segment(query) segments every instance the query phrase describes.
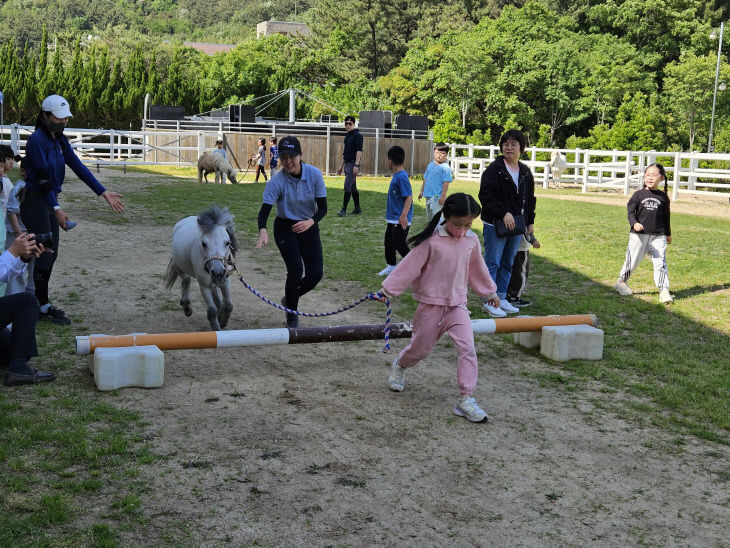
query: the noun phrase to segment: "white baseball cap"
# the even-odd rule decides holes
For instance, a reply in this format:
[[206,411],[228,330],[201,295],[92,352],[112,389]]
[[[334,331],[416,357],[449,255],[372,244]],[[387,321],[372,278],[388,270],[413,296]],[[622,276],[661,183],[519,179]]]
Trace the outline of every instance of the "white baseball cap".
[[58,118],[62,118],[73,117],[69,107],[68,101],[60,95],[50,95],[44,99],[42,106],[42,110],[51,113]]

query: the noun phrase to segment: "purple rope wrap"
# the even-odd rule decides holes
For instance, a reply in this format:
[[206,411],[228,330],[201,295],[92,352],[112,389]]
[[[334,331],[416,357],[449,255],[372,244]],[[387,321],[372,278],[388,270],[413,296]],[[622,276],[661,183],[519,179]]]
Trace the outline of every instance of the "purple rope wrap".
[[338,314],[353,308],[369,300],[379,300],[384,297],[387,309],[384,332],[384,345],[383,352],[387,352],[391,349],[389,343],[391,324],[391,314],[392,312],[390,300],[380,292],[370,293],[349,305],[333,311],[321,313],[314,313],[304,312],[287,308],[282,305],[271,300],[262,294],[248,283],[243,277],[243,275],[239,273],[238,277],[242,284],[251,292],[265,302],[276,308],[286,312],[308,317],[324,317]]

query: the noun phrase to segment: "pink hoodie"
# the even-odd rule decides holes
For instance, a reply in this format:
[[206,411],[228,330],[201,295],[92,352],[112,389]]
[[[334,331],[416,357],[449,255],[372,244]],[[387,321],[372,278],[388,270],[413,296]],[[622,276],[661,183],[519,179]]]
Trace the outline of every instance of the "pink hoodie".
[[465,305],[467,301],[467,285],[480,296],[489,299],[496,296],[496,285],[490,275],[480,251],[480,240],[474,232],[470,231],[460,239],[450,236],[443,226],[439,225],[432,236],[412,249],[383,283],[383,290],[389,297],[399,295],[412,285],[413,296],[418,302],[427,304],[451,306]]

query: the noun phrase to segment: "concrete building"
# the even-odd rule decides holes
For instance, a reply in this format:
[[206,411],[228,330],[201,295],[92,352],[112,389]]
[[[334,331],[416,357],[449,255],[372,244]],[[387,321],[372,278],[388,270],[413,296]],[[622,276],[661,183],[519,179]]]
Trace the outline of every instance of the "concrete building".
[[309,36],[311,32],[310,28],[305,23],[270,21],[265,21],[257,24],[257,38],[275,34],[282,34],[290,36],[298,34],[305,36]]

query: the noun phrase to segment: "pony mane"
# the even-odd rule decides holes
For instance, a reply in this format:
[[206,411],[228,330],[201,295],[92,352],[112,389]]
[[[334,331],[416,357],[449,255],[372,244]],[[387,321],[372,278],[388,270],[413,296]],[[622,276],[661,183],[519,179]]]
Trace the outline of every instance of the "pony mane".
[[197,222],[203,233],[207,233],[219,226],[225,226],[227,232],[230,238],[232,251],[234,257],[238,249],[238,244],[233,223],[234,217],[227,208],[222,208],[216,205],[214,205],[199,214],[197,218]]

